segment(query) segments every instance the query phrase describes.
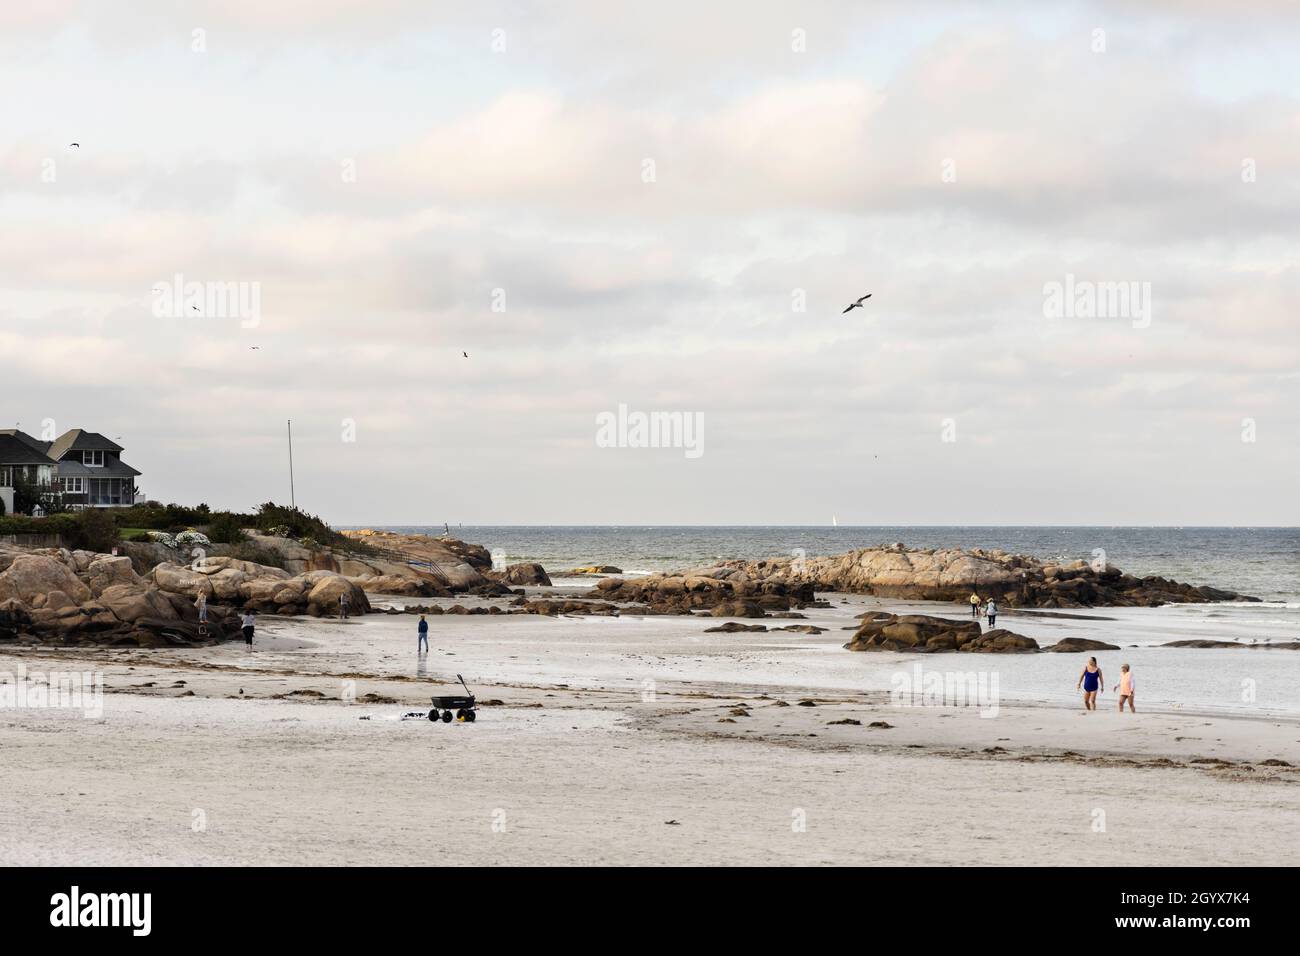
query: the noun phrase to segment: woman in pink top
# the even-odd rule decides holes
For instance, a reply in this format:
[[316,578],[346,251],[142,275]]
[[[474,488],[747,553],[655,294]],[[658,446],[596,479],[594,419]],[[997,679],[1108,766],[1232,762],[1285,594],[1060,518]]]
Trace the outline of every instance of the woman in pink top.
[[1119,695],[1119,712],[1123,711],[1126,699],[1131,713],[1135,712],[1134,703],[1134,680],[1128,663],[1122,665],[1118,691]]

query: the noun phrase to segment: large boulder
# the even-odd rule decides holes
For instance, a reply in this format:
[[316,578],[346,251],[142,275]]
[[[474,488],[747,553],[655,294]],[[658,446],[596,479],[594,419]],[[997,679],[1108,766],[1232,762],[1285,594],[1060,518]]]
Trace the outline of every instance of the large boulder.
[[20,554],[12,559],[7,569],[0,573],[0,603],[13,599],[29,606],[38,595],[47,595],[53,591],[61,591],[78,605],[94,597],[90,588],[76,577],[68,565],[48,555]]
[[338,613],[340,606],[339,599],[344,593],[349,596],[349,613],[367,613],[370,609],[369,602],[362,588],[344,576],[328,572],[313,572],[324,576],[317,579],[306,596],[306,603],[312,608],[323,614]]
[[1040,649],[1037,643],[1034,639],[1003,629],[992,629],[974,640],[961,645],[959,649],[966,652],[1005,653],[1034,653]]
[[86,567],[83,578],[96,597],[109,587],[117,585],[126,585],[134,587],[142,587],[146,582],[135,572],[130,558],[125,556],[105,556],[101,555],[92,560]]
[[949,651],[1007,652],[1035,651],[1039,648],[1034,640],[1003,629],[997,629],[984,633],[978,621],[966,621],[922,615],[898,615],[874,612],[866,617],[845,648],[855,651],[886,651],[927,653]]
[[184,567],[166,562],[155,567],[150,576],[154,584],[161,590],[182,595],[195,601],[201,593],[210,600],[214,592],[213,586],[208,574],[197,571],[188,566]]
[[490,571],[485,574],[490,578],[509,585],[524,586],[551,586],[552,583],[543,566],[538,563],[517,563],[507,567],[502,571]]
[[126,585],[115,585],[106,589],[98,598],[99,603],[122,622],[135,622],[142,618],[177,620],[180,616],[174,606],[156,589]]
[[1119,646],[1092,639],[1074,637],[1070,637],[1061,640],[1054,644],[1042,649],[1048,652],[1058,652],[1062,653],[1115,650],[1120,650]]

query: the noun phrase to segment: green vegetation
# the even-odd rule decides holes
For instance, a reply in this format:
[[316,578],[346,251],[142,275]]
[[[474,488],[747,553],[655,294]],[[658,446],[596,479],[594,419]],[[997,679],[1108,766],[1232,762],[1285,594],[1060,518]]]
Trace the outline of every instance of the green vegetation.
[[238,544],[247,540],[247,536],[244,531],[245,522],[241,520],[239,516],[224,512],[215,513],[206,526],[205,535],[215,544]]
[[278,551],[262,548],[248,541],[231,547],[230,557],[245,561],[249,561],[257,564],[285,569],[285,561],[283,557]]
[[70,547],[92,547],[85,542],[96,541],[95,550],[108,551],[116,541],[148,541],[148,531],[165,531],[173,534],[192,529],[204,532],[213,543],[246,547],[261,556],[242,558],[279,566],[278,561],[265,559],[271,553],[248,544],[243,528],[250,528],[295,539],[311,550],[329,547],[361,554],[373,553],[374,548],[340,534],[318,517],[296,508],[264,503],[253,513],[213,511],[205,503],[193,508],[151,501],[128,508],[53,513],[37,520],[23,515],[0,516],[0,535],[61,535]]

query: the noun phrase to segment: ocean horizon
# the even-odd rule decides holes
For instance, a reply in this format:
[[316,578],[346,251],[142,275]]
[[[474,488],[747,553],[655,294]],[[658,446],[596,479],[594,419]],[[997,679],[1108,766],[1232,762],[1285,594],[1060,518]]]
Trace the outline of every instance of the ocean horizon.
[[[1128,573],[1140,576],[1159,575],[1192,584],[1217,586],[1274,603],[1300,603],[1300,527],[1099,526],[781,525],[450,525],[452,535],[496,552],[509,563],[537,562],[552,573],[590,564],[614,565],[628,573],[648,573],[702,566],[723,560],[832,555],[860,548],[899,542],[914,548],[998,549],[1058,562],[1104,559]],[[410,534],[442,535],[445,526],[439,525],[345,525],[343,529],[370,528]]]

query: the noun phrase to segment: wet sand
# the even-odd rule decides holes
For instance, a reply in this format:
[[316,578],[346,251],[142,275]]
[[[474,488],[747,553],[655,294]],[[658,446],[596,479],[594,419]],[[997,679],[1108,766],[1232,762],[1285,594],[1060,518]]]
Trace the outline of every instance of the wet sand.
[[[840,648],[855,614],[880,602],[834,596],[832,610],[807,612],[827,633],[703,634],[718,620],[431,616],[431,654],[415,655],[414,617],[377,615],[345,622],[264,619],[252,654],[239,643],[201,650],[0,649],[0,671],[95,670],[107,687],[98,720],[67,710],[0,710],[0,732],[10,792],[0,829],[6,863],[339,864],[749,863],[960,864],[1021,863],[1296,864],[1300,857],[1300,720],[1284,706],[1269,709],[1267,686],[1300,655],[1271,651],[1137,648],[1152,661],[1138,666],[1140,713],[1119,715],[1109,689],[1096,713],[1084,713],[1070,693],[1080,655],[855,655]],[[996,706],[899,706],[890,683],[919,663],[926,671],[958,669],[1000,678]],[[1239,701],[1235,683],[1202,707],[1160,703],[1162,669],[1194,675],[1206,669],[1188,655],[1230,655],[1265,688],[1250,705]],[[456,693],[454,673],[464,673],[483,705],[473,725],[400,719],[438,693]],[[1044,642],[1078,631],[1079,621],[1044,618],[1007,624]],[[1114,621],[1085,624],[1138,642],[1142,637]],[[1043,673],[1066,686],[1032,700]],[[1144,680],[1154,685],[1149,709],[1141,696]]]

